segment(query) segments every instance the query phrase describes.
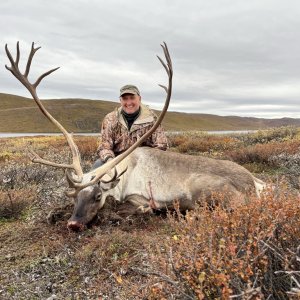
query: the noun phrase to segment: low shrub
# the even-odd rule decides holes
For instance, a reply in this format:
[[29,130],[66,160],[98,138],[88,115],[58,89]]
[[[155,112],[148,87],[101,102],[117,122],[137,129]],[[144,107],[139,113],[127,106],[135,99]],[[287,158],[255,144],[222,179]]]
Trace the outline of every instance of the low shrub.
[[285,192],[278,194],[271,192],[267,193],[260,199],[254,199],[230,212],[218,208],[213,211],[200,207],[196,210],[188,213],[185,217],[176,218],[170,215],[169,222],[174,234],[164,243],[170,250],[169,259],[172,269],[177,281],[185,287],[185,293],[190,295],[191,299],[229,299],[230,297],[238,299],[261,299],[265,298],[274,299],[287,299],[287,294],[293,287],[291,273],[300,283],[300,263],[297,259],[297,248],[299,244],[300,233],[299,220],[300,213],[299,198]]
[[272,141],[277,141],[277,142],[289,140],[296,138],[298,134],[298,130],[296,127],[292,126],[284,126],[286,127],[281,127],[273,128],[265,130],[260,130],[253,133],[244,134],[240,135],[237,135],[237,138],[243,142],[246,145],[263,144],[268,143]]
[[12,157],[14,155],[9,151],[4,151],[0,153],[0,161],[3,162],[9,161]]
[[240,146],[241,143],[237,139],[233,137],[223,135],[219,136],[215,135],[207,135],[203,134],[201,135],[196,135],[190,134],[192,135],[177,135],[169,138],[171,147],[175,147],[180,153],[185,153],[192,154],[200,152],[201,153],[207,152],[210,153],[217,152],[222,152],[230,149],[234,149]]
[[15,219],[20,217],[24,214],[26,209],[31,206],[33,202],[36,198],[36,191],[34,187],[29,187],[31,188],[15,190],[17,189],[9,190],[0,190],[0,219],[9,219],[13,218]]
[[292,141],[278,142],[272,142],[265,144],[259,144],[247,147],[243,147],[239,149],[225,151],[224,156],[240,164],[254,163],[274,164],[274,160],[270,159],[271,157],[279,155],[283,153],[292,154],[296,154],[299,150],[300,144],[300,140],[290,140]]
[[99,142],[99,139],[95,137],[76,137],[75,141],[77,145],[82,159],[86,160],[90,160],[94,161],[98,158],[97,155],[97,150]]

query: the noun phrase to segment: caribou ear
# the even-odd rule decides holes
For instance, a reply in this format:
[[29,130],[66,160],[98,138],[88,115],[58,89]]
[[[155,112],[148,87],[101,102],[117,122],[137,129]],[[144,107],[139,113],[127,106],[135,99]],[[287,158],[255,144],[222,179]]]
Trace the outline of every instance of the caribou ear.
[[100,187],[103,191],[107,191],[114,188],[115,187],[116,187],[120,180],[121,179],[116,179],[116,180],[109,182],[105,182],[105,183],[101,181],[100,181],[99,185]]

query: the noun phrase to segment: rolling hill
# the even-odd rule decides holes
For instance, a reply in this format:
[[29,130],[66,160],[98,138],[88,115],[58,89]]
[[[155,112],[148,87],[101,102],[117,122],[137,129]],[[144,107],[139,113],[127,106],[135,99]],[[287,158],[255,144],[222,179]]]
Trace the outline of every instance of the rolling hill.
[[[249,130],[292,125],[296,126],[300,126],[300,119],[287,118],[277,119],[271,119],[255,118],[232,116],[222,116],[206,114],[194,114],[175,112],[168,112],[163,123],[166,130],[173,131],[208,130]],[[99,127],[104,116],[119,105],[117,102],[113,102],[100,100],[74,99],[60,99],[58,100],[43,100],[44,105],[55,118],[70,132],[99,132]],[[31,99],[14,95],[0,93],[0,132],[57,132],[57,130],[45,117],[38,109],[34,101]]]

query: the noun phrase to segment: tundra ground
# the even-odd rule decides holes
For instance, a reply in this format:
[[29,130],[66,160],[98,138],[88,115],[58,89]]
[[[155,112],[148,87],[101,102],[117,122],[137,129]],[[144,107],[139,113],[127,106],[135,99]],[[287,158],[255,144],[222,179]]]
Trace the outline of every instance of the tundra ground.
[[[67,230],[66,222],[72,211],[72,205],[64,194],[66,186],[63,171],[31,163],[26,155],[30,146],[42,156],[52,161],[65,162],[69,157],[68,147],[62,137],[49,137],[0,139],[0,148],[0,299],[297,299],[300,295],[300,252],[299,248],[300,228],[299,182],[300,166],[300,136],[296,128],[281,128],[244,135],[228,136],[207,135],[200,133],[188,133],[170,136],[170,150],[195,155],[204,155],[220,159],[230,159],[245,166],[259,178],[270,183],[271,188],[260,199],[252,198],[246,203],[232,211],[225,211],[217,207],[213,210],[207,208],[205,204],[183,216],[178,211],[148,216],[130,215],[128,206],[115,203],[112,198],[86,230],[74,233]],[[96,156],[97,139],[92,137],[77,137],[76,141],[82,154],[85,170],[89,169]],[[215,195],[221,199],[223,195]]]

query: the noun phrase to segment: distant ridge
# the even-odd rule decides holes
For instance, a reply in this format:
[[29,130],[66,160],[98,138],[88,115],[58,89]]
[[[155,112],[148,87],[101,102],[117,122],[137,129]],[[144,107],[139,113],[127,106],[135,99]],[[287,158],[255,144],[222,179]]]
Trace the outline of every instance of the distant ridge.
[[[163,123],[164,128],[171,131],[212,130],[250,130],[293,125],[294,126],[300,126],[300,119],[289,118],[273,119],[231,116],[222,116],[207,114],[195,114],[175,112],[168,112]],[[43,100],[44,105],[59,122],[61,122],[66,129],[71,132],[99,132],[99,128],[104,116],[120,105],[116,102],[99,100],[77,99],[60,99],[58,100]],[[14,95],[0,93],[0,132],[57,132],[57,130],[45,117],[39,110],[32,99]]]

